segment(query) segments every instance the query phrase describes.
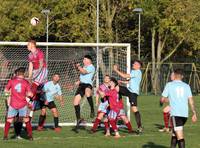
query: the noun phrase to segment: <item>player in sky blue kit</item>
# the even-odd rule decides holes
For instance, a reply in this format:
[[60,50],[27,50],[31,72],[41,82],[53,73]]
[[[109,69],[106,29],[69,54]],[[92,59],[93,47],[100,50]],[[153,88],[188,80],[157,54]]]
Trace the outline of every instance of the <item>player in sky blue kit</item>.
[[37,130],[40,131],[43,129],[43,126],[46,115],[46,107],[48,107],[51,111],[53,115],[54,119],[55,129],[54,127],[55,132],[60,132],[61,128],[57,125],[59,125],[58,115],[58,111],[56,105],[54,101],[54,98],[58,99],[61,103],[62,108],[64,105],[64,100],[63,100],[61,88],[59,84],[58,83],[60,79],[60,78],[59,74],[54,74],[52,78],[52,81],[50,81],[44,84],[43,90],[44,94],[44,102],[45,102],[42,106],[41,114],[39,118],[39,124]]
[[80,74],[79,81],[76,82],[77,85],[79,85],[77,91],[76,91],[73,103],[75,110],[76,117],[77,121],[77,124],[73,130],[76,132],[78,132],[79,124],[81,123],[80,106],[80,102],[82,97],[86,96],[90,106],[91,110],[90,117],[93,118],[95,117],[94,107],[92,95],[92,85],[93,81],[92,80],[95,72],[95,68],[92,63],[92,57],[89,55],[85,55],[83,61],[84,66],[82,68],[79,63],[76,65],[78,70],[79,70]]
[[139,60],[134,60],[132,64],[132,69],[130,73],[131,74],[121,72],[116,64],[115,66],[114,64],[113,70],[123,78],[127,79],[127,81],[119,81],[123,83],[129,84],[129,86],[127,87],[123,86],[119,86],[119,94],[123,96],[127,96],[129,99],[129,100],[131,107],[132,112],[135,114],[135,118],[137,123],[138,128],[137,132],[141,133],[143,129],[142,127],[141,120],[141,116],[139,110],[138,112],[137,103],[137,98],[139,94],[140,88],[140,84],[142,77],[142,73],[140,69],[142,64],[141,63]]
[[174,71],[174,75],[175,79],[171,82],[168,82],[165,87],[163,92],[162,95],[164,97],[165,101],[169,100],[170,108],[170,115],[172,119],[173,125],[173,131],[171,141],[171,148],[175,148],[178,142],[178,144],[179,148],[185,148],[185,143],[183,131],[183,127],[187,120],[189,112],[188,106],[188,102],[190,106],[193,114],[192,117],[192,121],[195,122],[197,121],[197,117],[195,109],[190,86],[182,81],[183,75],[182,70],[178,69]]

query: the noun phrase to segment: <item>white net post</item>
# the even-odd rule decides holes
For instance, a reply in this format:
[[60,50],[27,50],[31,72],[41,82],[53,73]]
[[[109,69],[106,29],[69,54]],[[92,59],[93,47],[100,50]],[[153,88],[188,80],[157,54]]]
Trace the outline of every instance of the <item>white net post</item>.
[[[100,44],[92,43],[55,43],[51,42],[45,43],[41,42],[37,42],[37,47],[40,48],[46,55],[46,46],[48,46],[48,71],[49,69],[48,79],[50,80],[52,75],[55,73],[59,73],[61,76],[60,84],[62,88],[63,94],[65,101],[65,106],[63,109],[60,105],[59,102],[55,100],[60,114],[59,120],[61,126],[66,125],[75,125],[75,115],[73,106],[72,101],[77,87],[74,86],[74,82],[78,80],[79,76],[79,73],[75,65],[82,62],[84,55],[88,54],[92,56],[94,66],[97,68],[93,86],[98,85],[103,82],[103,75],[108,74],[117,78],[117,79],[121,79],[117,74],[112,71],[113,64],[118,64],[121,70],[125,72],[130,72],[130,44],[110,43],[98,43]],[[13,74],[14,70],[21,66],[28,68],[28,64],[27,57],[29,53],[27,49],[27,42],[0,42],[0,92],[1,90],[0,99],[0,126],[4,125],[5,117],[5,105],[4,101],[5,97],[1,95],[4,89],[6,84]],[[81,116],[87,121],[88,125],[94,120],[89,117],[90,113],[90,109],[86,98],[81,101]],[[47,122],[45,123],[51,124],[53,123],[52,114],[48,111]],[[34,115],[33,123],[37,124],[40,111],[36,111]],[[127,112],[128,117],[130,118],[130,107],[126,106],[130,104],[124,103],[126,104],[125,108]],[[95,50],[99,47],[98,51]],[[95,96],[93,98],[95,101]]]
[[[127,73],[130,73],[131,69],[131,46],[128,46],[127,49]],[[127,116],[130,121],[130,105],[128,97],[126,99],[127,112]],[[127,85],[128,87],[128,84]]]

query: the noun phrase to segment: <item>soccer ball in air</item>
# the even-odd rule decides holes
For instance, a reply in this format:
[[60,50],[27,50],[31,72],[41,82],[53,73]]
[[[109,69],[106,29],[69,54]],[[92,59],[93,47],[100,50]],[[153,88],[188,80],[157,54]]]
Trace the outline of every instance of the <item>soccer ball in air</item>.
[[40,22],[39,18],[35,17],[33,17],[30,22],[31,24],[31,25],[35,26]]

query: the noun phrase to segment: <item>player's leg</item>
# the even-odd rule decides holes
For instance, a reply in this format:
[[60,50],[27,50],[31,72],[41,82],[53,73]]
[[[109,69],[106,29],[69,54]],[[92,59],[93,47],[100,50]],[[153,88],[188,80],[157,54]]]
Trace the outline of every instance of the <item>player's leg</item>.
[[112,128],[115,133],[115,138],[119,138],[120,137],[116,123],[116,119],[118,115],[115,111],[111,110],[109,113],[108,117]]
[[98,114],[94,122],[93,126],[91,130],[92,132],[96,132],[97,128],[99,124],[103,118],[105,113],[103,112],[98,112]]
[[110,123],[107,116],[106,118],[105,116],[104,120],[105,130],[105,136],[110,136]]
[[85,86],[84,88],[83,84],[79,84],[79,86],[75,94],[75,96],[73,100],[74,110],[75,108],[75,113],[77,121],[77,123],[75,127],[76,128],[71,129],[73,130],[77,133],[78,133],[78,129],[80,124],[82,120],[81,121],[80,107],[80,103],[81,99],[85,94]]
[[10,106],[9,106],[8,110],[7,117],[4,128],[4,138],[2,139],[7,140],[8,140],[8,135],[10,126],[13,121],[15,116],[16,116],[18,112],[19,111],[15,109]]
[[170,106],[169,105],[167,106],[163,109],[163,114],[164,124],[164,128],[159,130],[161,132],[169,132],[169,127],[170,113]]
[[16,117],[15,118],[13,126],[14,124],[15,135],[16,133],[16,138],[21,139],[21,137],[20,137],[23,124],[23,119],[19,117],[19,115],[18,113]]
[[46,106],[43,106],[41,110],[41,112],[39,118],[37,130],[40,131],[42,131],[43,130],[46,117]]
[[132,133],[133,131],[132,125],[131,124],[129,120],[125,114],[125,111],[122,109],[121,108],[119,115],[119,116],[123,121],[126,126],[127,126],[129,133]]
[[141,120],[141,116],[139,111],[137,107],[137,94],[133,93],[130,93],[129,91],[129,100],[131,107],[132,112],[134,113],[138,129],[137,131],[138,133],[142,133],[143,130]]
[[107,113],[107,109],[109,104],[108,101],[103,101],[105,102],[102,102],[99,104],[97,118],[96,118],[94,123],[93,126],[92,131],[95,132],[100,122],[103,118],[106,113]]
[[95,115],[94,106],[92,95],[92,88],[91,87],[87,87],[85,90],[85,95],[87,98],[88,102],[90,106],[91,111],[90,116],[92,118],[94,118]]
[[57,108],[54,101],[50,102],[49,101],[48,107],[51,111],[54,118],[54,123],[55,129],[54,127],[55,132],[60,132],[61,130],[61,128],[59,126],[59,116]]
[[177,141],[179,148],[185,148],[185,142],[184,138],[183,127],[187,120],[187,118],[183,117],[172,117],[172,121],[173,123],[174,129],[177,139]]
[[29,140],[33,140],[32,133],[32,127],[29,117],[29,110],[27,106],[22,107],[24,108],[19,109],[19,117],[23,118],[24,124],[25,122],[27,132],[28,134]]
[[131,110],[135,115],[136,122],[138,127],[138,132],[141,133],[143,129],[142,128],[141,120],[141,116],[139,111],[137,107],[137,94],[133,93],[132,93],[126,88],[128,87],[121,86],[119,86],[119,94],[122,96],[127,96],[129,98],[129,102],[131,106]]

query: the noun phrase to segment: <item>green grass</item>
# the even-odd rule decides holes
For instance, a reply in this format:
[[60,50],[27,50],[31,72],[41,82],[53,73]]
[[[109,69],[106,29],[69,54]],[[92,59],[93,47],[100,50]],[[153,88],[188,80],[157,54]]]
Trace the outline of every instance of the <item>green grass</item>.
[[[144,129],[144,133],[139,136],[131,135],[127,133],[126,129],[121,129],[120,134],[126,136],[119,139],[115,139],[112,137],[104,137],[102,130],[94,134],[90,134],[85,130],[81,130],[79,134],[76,134],[70,130],[73,127],[63,127],[61,133],[55,133],[53,130],[49,129],[47,131],[41,132],[33,131],[34,137],[34,141],[22,140],[16,140],[10,139],[7,141],[0,140],[0,147],[3,148],[28,148],[40,147],[57,148],[61,147],[72,148],[167,148],[169,147],[171,135],[166,133],[158,133],[158,126],[163,125],[162,114],[162,108],[160,108],[158,103],[159,97],[155,96],[140,96],[138,99],[139,108],[141,112]],[[186,147],[191,148],[196,148],[200,147],[199,134],[200,123],[199,120],[196,124],[192,124],[190,116],[184,128],[186,144]],[[195,97],[196,108],[200,108],[200,97]],[[136,128],[135,120],[133,115],[131,118],[133,127]],[[3,128],[0,131],[0,137],[3,137]],[[14,135],[13,134],[11,128],[10,136]]]

